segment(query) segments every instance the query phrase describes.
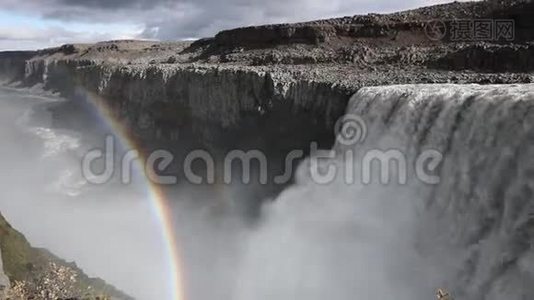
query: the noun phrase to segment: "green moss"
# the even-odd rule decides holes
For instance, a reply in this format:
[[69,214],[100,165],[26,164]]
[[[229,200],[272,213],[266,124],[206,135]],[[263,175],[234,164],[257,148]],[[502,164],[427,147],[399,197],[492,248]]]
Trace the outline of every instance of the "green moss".
[[0,213],[0,246],[5,274],[9,277],[11,282],[27,280],[38,271],[45,269],[52,261],[58,265],[69,267],[77,273],[78,282],[81,290],[86,290],[91,289],[96,295],[107,295],[114,299],[133,299],[101,279],[89,277],[73,263],[69,263],[57,257],[47,250],[32,247],[23,235],[17,231],[6,221],[4,217]]
[[0,248],[2,252],[2,256],[4,265],[4,271],[11,281],[20,280],[24,280],[35,261],[37,257],[35,251],[29,244],[23,235],[12,228],[2,215],[0,215]]

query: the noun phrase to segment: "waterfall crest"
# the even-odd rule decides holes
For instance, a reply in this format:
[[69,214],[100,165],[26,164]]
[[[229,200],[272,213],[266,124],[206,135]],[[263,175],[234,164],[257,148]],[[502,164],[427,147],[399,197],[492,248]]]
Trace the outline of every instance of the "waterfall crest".
[[441,184],[428,188],[424,197],[425,208],[420,213],[421,220],[418,226],[418,251],[431,258],[437,268],[444,271],[442,280],[462,299],[531,299],[534,295],[534,288],[527,283],[533,282],[534,254],[532,245],[534,234],[533,176],[534,167],[531,158],[534,153],[534,85],[491,86],[417,85],[413,86],[395,86],[364,89],[352,98],[348,111],[352,113],[365,116],[371,127],[381,125],[384,129],[380,135],[393,135],[410,147],[417,149],[431,148],[440,151],[444,158],[440,171]]
[[347,162],[341,153],[351,149],[357,152],[354,162],[357,170],[363,154],[373,150],[397,149],[407,156],[408,166],[416,160],[416,155],[430,149],[443,155],[441,162],[435,173],[439,178],[439,184],[430,184],[419,181],[409,172],[406,184],[348,183],[340,175],[329,184],[317,184],[309,175],[307,162],[301,164],[296,185],[285,191],[277,200],[263,208],[264,221],[248,243],[247,254],[242,266],[236,299],[407,299],[431,299],[436,288],[447,288],[458,299],[533,299],[534,287],[528,283],[534,282],[534,252],[532,247],[534,223],[533,187],[534,164],[530,158],[534,152],[534,85],[490,86],[466,85],[405,85],[365,88],[352,97],[346,114],[360,116],[365,122],[367,135],[364,142],[350,146],[339,143],[333,148],[338,155],[328,161],[335,166]]

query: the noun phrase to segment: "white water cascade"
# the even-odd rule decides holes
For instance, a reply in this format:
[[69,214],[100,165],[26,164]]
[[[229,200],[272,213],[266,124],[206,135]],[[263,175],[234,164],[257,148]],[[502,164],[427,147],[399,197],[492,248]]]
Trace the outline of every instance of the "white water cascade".
[[370,184],[347,184],[344,176],[338,176],[331,184],[321,185],[311,179],[305,162],[301,167],[296,184],[263,209],[263,221],[249,238],[235,291],[235,298],[241,300],[344,299],[434,299],[436,289],[445,288],[457,299],[534,299],[534,204],[534,85],[492,86],[465,85],[408,85],[364,88],[351,99],[346,113],[362,117],[368,132],[364,142],[348,147],[338,143],[334,149],[339,155],[329,161],[333,166],[348,162],[341,155],[348,149],[356,152],[355,169],[361,168],[361,157],[370,151],[396,149],[406,155],[409,168],[419,154],[431,150],[444,156],[434,174],[440,178],[438,185],[421,182],[410,170],[406,184],[391,183],[384,185],[377,180]]

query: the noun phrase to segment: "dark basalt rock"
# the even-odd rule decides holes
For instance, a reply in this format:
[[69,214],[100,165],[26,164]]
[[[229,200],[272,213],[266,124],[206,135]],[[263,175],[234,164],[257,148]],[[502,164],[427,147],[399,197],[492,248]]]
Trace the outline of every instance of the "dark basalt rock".
[[431,63],[430,65],[437,68],[452,70],[472,70],[484,72],[530,72],[534,70],[534,45],[530,44],[524,45],[496,45],[478,44],[461,49],[461,50],[450,53]]

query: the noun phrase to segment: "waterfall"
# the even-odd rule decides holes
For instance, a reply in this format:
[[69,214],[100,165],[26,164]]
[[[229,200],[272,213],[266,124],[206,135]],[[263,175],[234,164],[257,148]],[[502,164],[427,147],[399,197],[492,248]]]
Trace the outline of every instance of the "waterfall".
[[[534,183],[534,124],[534,85],[481,86],[477,85],[404,85],[364,88],[351,98],[346,115],[361,119],[360,128],[345,132],[342,124],[331,158],[322,160],[318,169],[311,169],[313,156],[301,165],[294,186],[283,192],[277,200],[265,206],[262,212],[263,219],[247,243],[245,257],[240,268],[234,299],[314,299],[407,299],[433,299],[436,289],[448,289],[456,299],[534,299],[534,256],[534,208],[532,194]],[[396,159],[392,152],[405,155],[405,167],[399,162],[389,165],[390,183],[381,183],[376,162],[370,170],[372,182],[364,183],[366,157],[378,153],[385,153]],[[327,184],[318,184],[313,175],[317,170],[325,171],[327,166],[346,167],[350,164],[356,170],[354,180],[348,184],[346,172],[340,172]],[[440,164],[421,164],[425,174],[440,180],[428,181],[415,171],[419,158],[429,153],[435,155]],[[348,145],[342,135],[349,133],[360,135],[356,143]],[[407,172],[407,181],[399,181],[403,171]]]

